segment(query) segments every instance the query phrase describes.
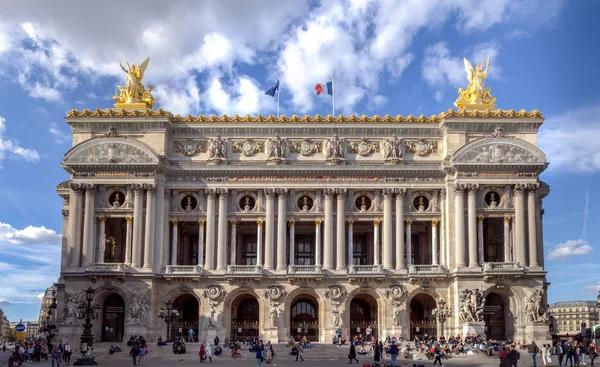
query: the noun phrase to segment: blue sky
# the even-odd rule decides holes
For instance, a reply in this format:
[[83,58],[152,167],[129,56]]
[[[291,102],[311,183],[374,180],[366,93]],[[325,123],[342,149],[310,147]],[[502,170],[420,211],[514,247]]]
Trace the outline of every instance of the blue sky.
[[182,114],[276,114],[276,100],[262,94],[281,76],[281,112],[285,114],[330,114],[329,97],[315,97],[314,84],[336,77],[336,114],[435,114],[452,108],[457,88],[467,86],[461,58],[466,57],[473,63],[493,58],[488,81],[500,109],[542,110],[546,120],[539,133],[539,145],[547,153],[550,166],[541,178],[551,186],[551,194],[544,200],[544,240],[550,302],[596,298],[600,283],[598,183],[600,176],[600,99],[597,37],[600,32],[600,2],[547,0],[375,1],[226,1],[194,3],[178,1],[100,2],[55,1],[48,7],[27,0],[3,4],[0,16],[0,243],[0,305],[11,319],[37,319],[40,293],[58,278],[60,235],[62,229],[61,200],[55,193],[55,185],[69,177],[59,166],[63,155],[69,148],[70,130],[63,117],[70,108],[112,108],[112,97],[124,76],[117,61],[139,62],[151,58],[145,81],[153,84],[158,107]]

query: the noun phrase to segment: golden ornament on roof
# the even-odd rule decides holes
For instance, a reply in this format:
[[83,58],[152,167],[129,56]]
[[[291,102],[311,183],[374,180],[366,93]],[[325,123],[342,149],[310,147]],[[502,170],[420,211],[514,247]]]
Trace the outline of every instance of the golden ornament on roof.
[[485,82],[489,68],[490,62],[490,58],[487,59],[486,68],[482,71],[482,65],[478,63],[474,69],[466,58],[463,58],[469,84],[466,89],[459,88],[458,93],[459,95],[454,104],[459,110],[491,110],[495,109],[495,104],[496,98],[490,94],[491,88],[485,88]]
[[139,65],[129,64],[126,60],[127,68],[125,68],[120,61],[119,64],[123,71],[127,73],[126,83],[126,87],[118,86],[119,92],[117,92],[113,98],[116,101],[115,108],[133,109],[142,109],[147,108],[151,109],[155,103],[154,99],[151,93],[153,87],[149,86],[147,90],[143,85],[142,81],[144,74],[149,62],[149,57],[144,62]]

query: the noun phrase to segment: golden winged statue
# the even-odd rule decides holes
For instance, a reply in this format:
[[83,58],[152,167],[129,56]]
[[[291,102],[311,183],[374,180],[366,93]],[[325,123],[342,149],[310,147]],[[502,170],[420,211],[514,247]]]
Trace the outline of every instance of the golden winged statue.
[[463,58],[469,84],[466,89],[460,88],[458,91],[459,95],[454,104],[458,109],[494,109],[496,98],[490,94],[491,88],[485,88],[485,82],[489,68],[490,62],[490,58],[488,58],[485,70],[482,70],[482,65],[478,64],[474,69],[466,58]]
[[120,61],[119,64],[122,69],[127,75],[125,87],[118,86],[119,92],[117,92],[113,98],[116,102],[115,107],[120,108],[152,108],[155,102],[151,92],[153,87],[149,86],[147,90],[142,83],[143,78],[150,59],[148,58],[139,65],[131,64],[126,61],[127,67],[126,69]]

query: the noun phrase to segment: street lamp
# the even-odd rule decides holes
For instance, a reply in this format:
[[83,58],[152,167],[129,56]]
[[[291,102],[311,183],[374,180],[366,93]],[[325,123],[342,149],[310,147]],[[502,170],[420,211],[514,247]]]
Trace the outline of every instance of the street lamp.
[[80,339],[81,342],[80,355],[73,365],[96,365],[97,363],[92,354],[94,337],[91,330],[93,326],[91,322],[93,320],[98,319],[99,315],[100,305],[96,304],[92,307],[93,295],[95,291],[92,287],[85,290],[86,298],[78,307],[79,311],[78,318],[85,321],[83,325],[84,330]]
[[438,301],[438,307],[433,309],[432,311],[432,315],[437,318],[438,322],[442,323],[441,324],[441,329],[442,333],[442,337],[444,333],[444,325],[447,319],[452,316],[452,309],[446,307],[446,303],[443,298]]
[[171,302],[166,302],[165,304],[166,310],[162,308],[160,310],[159,308],[158,318],[159,318],[163,319],[167,326],[167,331],[166,342],[169,342],[169,340],[171,333],[171,326],[173,319],[175,319],[179,316],[179,312],[176,310],[172,309],[173,303]]

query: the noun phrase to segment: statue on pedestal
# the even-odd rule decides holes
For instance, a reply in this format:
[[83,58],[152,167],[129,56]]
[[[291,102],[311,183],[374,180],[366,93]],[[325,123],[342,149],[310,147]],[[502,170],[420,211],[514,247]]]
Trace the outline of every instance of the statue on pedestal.
[[142,81],[144,74],[149,62],[149,57],[140,65],[130,64],[126,61],[127,67],[126,69],[119,61],[119,64],[124,72],[127,73],[126,87],[118,86],[119,92],[117,92],[113,98],[116,103],[114,107],[121,108],[147,108],[152,109],[155,102],[151,92],[153,87],[149,86],[147,90],[143,85]]
[[490,88],[485,88],[485,82],[489,68],[490,62],[489,57],[487,60],[486,69],[482,71],[482,65],[478,63],[474,69],[466,58],[463,58],[469,84],[466,89],[460,88],[458,89],[459,95],[454,104],[458,109],[494,109],[496,99],[493,95],[492,97]]

